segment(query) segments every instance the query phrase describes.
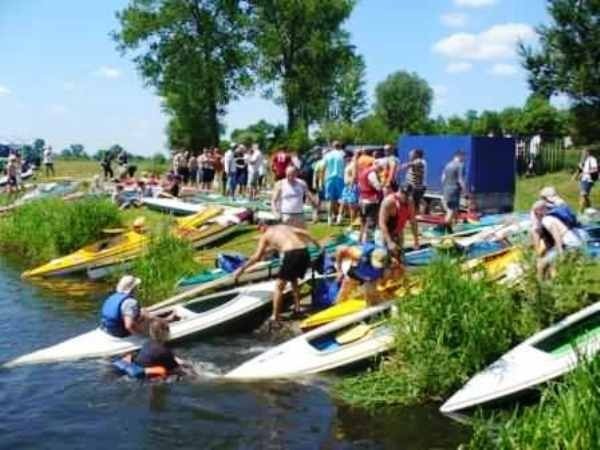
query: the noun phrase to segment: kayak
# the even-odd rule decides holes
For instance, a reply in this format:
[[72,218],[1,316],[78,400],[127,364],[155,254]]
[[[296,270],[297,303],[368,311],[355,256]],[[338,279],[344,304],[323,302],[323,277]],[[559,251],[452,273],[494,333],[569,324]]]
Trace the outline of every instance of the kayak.
[[[243,287],[230,291],[192,299],[169,307],[148,308],[153,314],[165,317],[172,313],[176,314],[178,320],[170,323],[170,340],[175,341],[201,333],[213,333],[224,327],[230,326],[237,322],[245,322],[249,317],[270,306],[276,281],[267,282]],[[13,367],[22,365],[48,363],[94,358],[103,358],[121,355],[137,350],[144,344],[144,339],[138,335],[121,338],[111,336],[100,328],[93,330],[60,343],[16,358],[3,364],[4,367]]]
[[[460,235],[466,233],[473,233],[485,230],[488,227],[498,225],[502,225],[526,221],[530,217],[526,214],[519,213],[517,214],[494,214],[482,216],[477,222],[459,223],[454,226],[452,235]],[[441,238],[439,237],[449,236],[443,226],[432,226],[422,231],[422,235],[427,238]]]
[[379,306],[371,307],[294,338],[263,353],[244,363],[226,374],[224,378],[239,380],[261,380],[305,376],[346,366],[372,358],[390,349],[394,342],[394,331],[386,322],[393,304],[390,302]]
[[[473,271],[480,267],[485,270],[490,278],[495,280],[501,278],[510,265],[517,264],[521,256],[521,250],[515,247],[510,247],[466,262],[463,267],[468,271]],[[352,299],[337,304],[310,316],[300,323],[300,328],[305,329],[309,329],[314,328],[362,310],[368,306],[366,301],[362,299]],[[408,292],[406,286],[401,286],[396,292],[396,297],[401,298]],[[418,285],[416,282],[413,286],[409,286],[410,292],[414,293],[418,291]]]
[[[183,279],[178,283],[178,287],[183,290],[195,288],[204,285],[203,291],[220,288],[225,288],[234,285],[233,274],[226,271],[220,268],[216,268],[211,270],[205,270],[192,276]],[[248,268],[242,275],[239,280],[240,283],[252,282],[270,278],[278,274],[282,260],[278,258],[266,261],[262,261]],[[339,236],[326,243],[322,248],[327,252],[333,252],[338,245],[347,245],[353,243],[350,239],[344,236]],[[308,248],[312,260],[316,258],[320,252],[317,248],[312,246]]]
[[78,181],[65,180],[58,181],[40,184],[30,192],[24,195],[14,203],[20,205],[38,199],[50,197],[59,197],[74,193],[79,188],[80,184]]
[[[113,265],[118,265],[122,262],[129,261],[139,256],[150,241],[148,236],[134,231],[129,231],[97,242],[86,246],[68,255],[54,259],[39,267],[23,272],[22,277],[27,278],[49,276],[61,276],[87,270],[92,266]],[[218,223],[203,224],[208,220],[212,219],[215,215],[220,213],[221,209],[217,208],[206,208],[201,212],[188,218],[187,226],[176,227],[174,233],[191,240],[194,246],[199,247],[215,241],[234,231],[229,223],[225,226]],[[194,229],[193,226],[200,226]]]
[[113,264],[117,263],[119,259],[126,259],[134,255],[138,255],[148,242],[148,236],[132,231],[131,231],[112,237],[107,238],[86,246],[68,255],[54,259],[47,263],[34,269],[23,272],[22,277],[27,278],[46,276],[60,276],[86,270],[90,265],[99,263],[109,261]]
[[534,335],[507,353],[491,365],[468,381],[466,385],[447,400],[439,410],[443,413],[448,414],[487,404],[494,401],[510,397],[565,374],[575,368],[583,356],[594,357],[600,350],[600,301],[571,315],[554,325]]
[[[445,221],[445,214],[417,214],[416,218],[418,222],[437,225],[442,225]],[[462,222],[477,223],[480,217],[478,214],[462,211],[458,213],[457,220]]]
[[206,208],[206,205],[198,203],[193,203],[187,202],[177,199],[164,198],[144,197],[141,202],[150,209],[170,214],[186,216],[187,215],[194,214]]

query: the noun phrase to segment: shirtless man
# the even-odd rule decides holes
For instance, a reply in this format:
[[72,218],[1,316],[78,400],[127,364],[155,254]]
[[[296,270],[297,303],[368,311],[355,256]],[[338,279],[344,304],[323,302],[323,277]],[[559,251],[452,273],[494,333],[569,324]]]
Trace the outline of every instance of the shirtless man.
[[278,276],[273,299],[273,314],[271,320],[279,322],[282,303],[283,293],[288,282],[291,284],[296,313],[300,311],[300,301],[298,281],[304,277],[311,261],[306,243],[310,242],[320,248],[320,244],[304,229],[281,224],[271,226],[259,225],[259,230],[262,235],[259,241],[257,249],[253,255],[239,268],[234,272],[234,280],[237,282],[242,273],[248,268],[262,259],[269,249],[274,249],[283,255],[281,267]]
[[414,243],[415,250],[419,248],[419,241],[418,226],[416,218],[414,206],[406,188],[397,192],[389,194],[384,198],[379,211],[378,224],[382,234],[384,244],[391,255],[397,259],[401,258],[404,245],[404,230],[407,222],[410,222]]

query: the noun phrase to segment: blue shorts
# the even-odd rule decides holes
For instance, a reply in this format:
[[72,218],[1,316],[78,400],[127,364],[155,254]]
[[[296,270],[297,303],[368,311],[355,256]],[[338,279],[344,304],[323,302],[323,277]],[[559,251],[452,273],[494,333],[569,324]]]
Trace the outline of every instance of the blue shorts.
[[448,210],[456,211],[459,209],[460,201],[460,190],[449,190],[443,192],[443,198],[446,206]]
[[344,187],[344,182],[343,178],[339,177],[336,177],[325,180],[325,197],[327,201],[340,201]]
[[589,196],[594,183],[593,181],[582,180],[580,183],[580,192],[582,196]]
[[235,173],[233,174],[229,174],[227,177],[227,184],[228,190],[232,192],[236,190],[235,189],[237,185],[237,178]]
[[342,192],[341,203],[348,205],[357,205],[359,198],[358,187],[355,183],[351,185],[345,185]]

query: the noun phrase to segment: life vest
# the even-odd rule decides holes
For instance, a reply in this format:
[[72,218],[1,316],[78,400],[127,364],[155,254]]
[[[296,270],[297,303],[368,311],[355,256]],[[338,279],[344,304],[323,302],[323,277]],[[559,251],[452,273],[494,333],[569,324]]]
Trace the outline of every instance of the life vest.
[[361,256],[357,263],[351,269],[348,274],[350,277],[363,282],[372,282],[382,277],[384,272],[383,268],[379,269],[374,267],[371,262],[371,256],[374,250],[380,248],[373,243],[367,242],[361,246]]
[[553,216],[561,221],[567,228],[572,229],[580,226],[576,216],[572,210],[565,204],[561,204],[550,209],[547,215]]
[[360,199],[368,202],[375,203],[380,200],[380,191],[373,187],[368,178],[371,173],[376,172],[376,168],[372,167],[368,167],[359,171],[358,178],[359,195]]
[[112,335],[117,336],[126,336],[130,334],[124,327],[121,309],[121,305],[126,299],[130,297],[130,294],[120,293],[116,292],[109,296],[104,302],[101,312],[101,326]]
[[395,216],[388,218],[388,229],[392,235],[396,236],[402,233],[406,224],[410,217],[410,209],[408,204],[402,204],[399,200],[397,196],[393,193],[396,211]]

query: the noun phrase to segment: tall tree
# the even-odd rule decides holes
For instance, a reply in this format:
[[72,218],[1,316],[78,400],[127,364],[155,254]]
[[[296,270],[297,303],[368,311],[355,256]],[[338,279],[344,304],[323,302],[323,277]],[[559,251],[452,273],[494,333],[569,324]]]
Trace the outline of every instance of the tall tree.
[[255,35],[255,40],[259,54],[258,73],[261,81],[271,87],[266,91],[267,97],[274,97],[275,101],[286,106],[288,130],[293,131],[299,126],[307,128],[310,124],[325,117],[338,71],[338,66],[346,61],[352,51],[348,34],[342,27],[343,22],[349,17],[356,0],[248,0],[253,7],[253,28]]
[[250,67],[251,51],[247,33],[247,2],[240,0],[130,0],[129,5],[117,14],[121,29],[113,34],[121,51],[135,53],[134,60],[146,84],[156,88],[158,93],[165,99],[164,109],[173,117],[168,128],[169,139],[172,145],[183,145],[189,148],[198,148],[203,145],[217,145],[221,129],[220,119],[227,104],[251,85]]
[[[579,126],[589,134],[588,139],[600,139],[600,2],[596,0],[548,0],[548,11],[552,19],[550,25],[537,27],[540,40],[539,49],[522,45],[520,50],[524,66],[529,72],[529,82],[533,92],[547,98],[556,93],[566,93],[573,102],[575,117],[579,117]],[[593,128],[589,128],[590,119],[595,122]]]
[[353,123],[367,112],[367,104],[365,88],[366,65],[361,55],[350,54],[345,63],[340,64],[338,74],[336,78],[333,95],[330,105],[330,119],[342,120],[348,123]]
[[383,120],[388,128],[400,132],[418,132],[425,128],[430,113],[433,96],[433,91],[426,81],[414,73],[400,71],[390,75],[376,87],[376,103],[375,108],[376,112]]

